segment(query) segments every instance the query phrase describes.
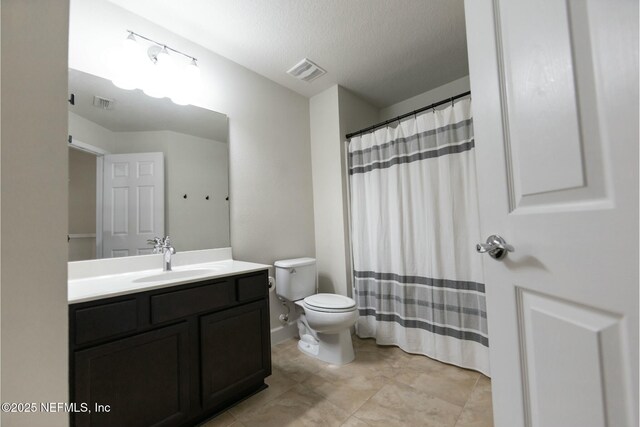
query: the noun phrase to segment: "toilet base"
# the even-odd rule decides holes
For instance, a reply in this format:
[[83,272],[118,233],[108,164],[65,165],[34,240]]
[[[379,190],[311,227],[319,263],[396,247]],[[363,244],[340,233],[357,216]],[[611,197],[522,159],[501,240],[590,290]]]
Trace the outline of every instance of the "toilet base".
[[347,364],[353,361],[355,356],[349,327],[347,329],[336,334],[327,334],[317,333],[317,341],[308,335],[304,335],[298,342],[298,347],[300,351],[310,356],[330,364],[339,365]]
[[298,349],[304,353],[310,356],[317,358],[319,351],[319,341],[312,336],[308,334],[302,334],[298,343]]

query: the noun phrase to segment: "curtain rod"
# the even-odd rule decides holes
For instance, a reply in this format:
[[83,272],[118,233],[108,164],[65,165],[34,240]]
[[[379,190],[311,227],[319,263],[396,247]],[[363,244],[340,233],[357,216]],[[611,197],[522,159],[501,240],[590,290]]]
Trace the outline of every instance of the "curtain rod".
[[416,114],[439,106],[455,100],[469,95],[472,93],[468,91],[432,104],[415,110],[405,114],[396,117],[352,133],[346,134],[346,139],[350,139],[355,136],[359,135],[387,125],[394,122],[398,121],[402,119]]

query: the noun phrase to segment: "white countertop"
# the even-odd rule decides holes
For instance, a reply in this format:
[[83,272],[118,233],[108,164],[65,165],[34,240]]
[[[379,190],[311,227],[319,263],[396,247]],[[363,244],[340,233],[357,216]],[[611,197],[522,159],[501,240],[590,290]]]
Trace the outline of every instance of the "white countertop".
[[[144,260],[152,255],[140,257],[131,257],[118,262],[114,259],[104,260],[104,264],[99,260],[85,261],[78,263],[69,263],[68,300],[69,304],[84,302],[174,286],[209,279],[219,278],[268,269],[269,265],[239,261],[231,259],[217,259],[211,256],[212,261],[193,263],[188,263],[184,260],[174,267],[172,272],[163,272],[161,268],[149,268],[140,269],[140,266],[148,267],[149,260]],[[108,263],[112,267],[114,262],[124,264],[118,268],[114,268],[115,274],[105,274],[105,269],[100,267]],[[90,266],[98,275],[87,274]],[[199,258],[190,257],[202,261],[202,253]],[[158,255],[153,257],[162,257]],[[140,260],[131,260],[135,258]]]

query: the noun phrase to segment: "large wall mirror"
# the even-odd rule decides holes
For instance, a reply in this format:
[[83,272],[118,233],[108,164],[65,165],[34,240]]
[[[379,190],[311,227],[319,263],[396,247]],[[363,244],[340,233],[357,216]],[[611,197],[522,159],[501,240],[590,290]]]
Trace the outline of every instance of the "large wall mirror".
[[117,88],[108,80],[70,68],[69,73],[69,90],[73,95],[73,104],[69,104],[69,261],[151,254],[153,249],[146,240],[168,234],[176,251],[204,249],[230,246],[228,184],[228,120],[226,115],[197,107],[176,105],[167,98],[152,98],[137,90],[128,91]]

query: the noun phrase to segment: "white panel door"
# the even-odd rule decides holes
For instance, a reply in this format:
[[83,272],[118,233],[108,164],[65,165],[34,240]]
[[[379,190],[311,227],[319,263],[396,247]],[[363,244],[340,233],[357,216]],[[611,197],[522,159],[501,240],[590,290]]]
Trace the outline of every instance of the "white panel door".
[[501,261],[482,253],[486,284],[495,426],[500,427],[638,427],[638,11],[637,0],[466,0],[465,7],[483,237],[498,233],[516,249]]
[[146,241],[156,236],[164,236],[164,170],[163,153],[137,153],[135,154],[125,154],[105,155],[103,171],[102,244],[102,253],[104,258],[148,254],[152,253],[152,249]]

